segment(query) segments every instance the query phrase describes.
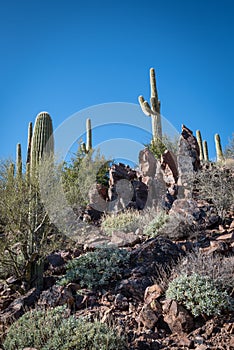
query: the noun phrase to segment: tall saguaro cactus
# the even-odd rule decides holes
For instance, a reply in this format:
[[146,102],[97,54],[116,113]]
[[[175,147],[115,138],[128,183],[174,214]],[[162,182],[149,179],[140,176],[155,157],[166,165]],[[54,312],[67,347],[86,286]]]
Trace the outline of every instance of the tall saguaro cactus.
[[200,130],[196,130],[196,136],[199,148],[199,157],[202,162],[204,160],[204,156],[203,147],[201,134]]
[[[43,260],[37,260],[35,253],[39,250],[39,244],[38,236],[43,228],[42,222],[45,222],[47,215],[45,214],[43,219],[41,219],[39,223],[40,207],[40,199],[38,187],[38,168],[45,154],[49,157],[53,155],[54,147],[53,131],[52,120],[50,116],[47,112],[42,112],[37,115],[33,131],[31,144],[30,161],[29,166],[30,168],[28,176],[30,177],[30,191],[33,190],[34,196],[32,198],[29,209],[29,217],[30,227],[28,248],[30,256],[35,256],[28,265],[27,271],[28,281],[36,280],[35,285],[41,289],[43,281]],[[30,129],[29,134],[30,136]]]
[[158,100],[158,96],[156,84],[155,70],[152,67],[150,70],[150,78],[151,96],[150,100],[151,106],[149,104],[144,98],[145,97],[141,96],[140,95],[138,99],[142,110],[146,115],[151,117],[152,119],[152,129],[153,141],[156,142],[159,140],[162,140],[162,129],[160,111],[160,101]]
[[45,153],[49,155],[53,153],[54,148],[53,131],[52,120],[50,116],[47,112],[42,112],[37,115],[33,131],[31,148],[30,159],[31,168],[31,172],[34,172],[39,164],[41,160],[43,155],[45,155]]
[[220,136],[219,134],[215,134],[215,143],[216,151],[217,161],[219,162],[224,160],[224,156],[223,155],[221,143]]
[[203,142],[203,148],[204,160],[205,162],[209,162],[208,147],[207,142],[205,139]]

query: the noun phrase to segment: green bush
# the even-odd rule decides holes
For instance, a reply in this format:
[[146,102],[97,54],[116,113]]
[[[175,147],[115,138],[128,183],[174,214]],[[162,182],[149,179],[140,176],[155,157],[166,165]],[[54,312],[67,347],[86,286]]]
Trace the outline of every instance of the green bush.
[[64,307],[56,307],[58,308],[47,310],[36,310],[28,312],[24,315],[10,327],[9,331],[3,345],[5,350],[22,350],[26,347],[33,347],[42,350],[112,350],[123,350],[127,348],[124,339],[116,334],[113,330],[107,327],[106,325],[96,321],[91,323],[84,318],[77,319],[73,316],[67,317]]
[[101,226],[102,228],[105,232],[106,233],[110,235],[114,232],[113,231],[119,230],[127,233],[133,231],[135,231],[139,226],[140,221],[141,217],[139,213],[136,211],[129,210],[122,212],[117,213],[119,214],[114,214],[105,216],[102,222]]
[[219,289],[225,290],[231,295],[234,290],[234,276],[233,272],[234,270],[234,256],[224,256],[209,254],[205,254],[198,250],[186,254],[173,269],[172,273],[172,277],[181,274],[191,275],[192,273],[196,273],[203,276],[209,277],[213,282]]
[[209,316],[214,315],[219,315],[223,310],[231,308],[231,304],[230,299],[226,291],[222,291],[217,288],[214,283],[209,277],[198,275],[196,272],[190,275],[182,274],[171,282],[169,284],[168,288],[166,292],[166,297],[177,301],[185,306],[195,317],[201,315],[205,315]]
[[78,150],[73,158],[72,158],[70,163],[65,163],[63,167],[62,180],[64,190],[69,204],[74,207],[81,206],[86,206],[89,202],[89,192],[94,184],[99,184],[107,188],[108,188],[109,176],[108,170],[113,161],[109,160],[106,160],[104,156],[101,155],[98,149],[95,153],[93,149],[88,154],[83,151],[81,145],[79,144]]
[[164,227],[163,226],[167,221],[167,216],[164,212],[160,212],[151,222],[150,221],[144,230],[143,232],[145,236],[146,235],[151,237],[155,237],[159,232],[160,228]]
[[77,258],[70,261],[66,266],[67,270],[66,275],[57,283],[61,285],[65,285],[70,282],[75,281],[79,282],[82,287],[86,287],[91,289],[97,287],[106,285],[112,281],[121,278],[124,267],[128,264],[129,258],[129,254],[126,250],[122,250],[117,248],[109,247],[99,248],[93,252],[89,252]]

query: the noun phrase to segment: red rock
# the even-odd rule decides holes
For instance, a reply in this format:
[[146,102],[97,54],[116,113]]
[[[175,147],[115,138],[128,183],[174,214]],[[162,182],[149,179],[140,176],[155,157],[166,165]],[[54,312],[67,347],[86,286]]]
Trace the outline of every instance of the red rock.
[[139,321],[144,327],[148,329],[152,329],[155,327],[158,320],[162,313],[162,309],[160,303],[156,300],[154,301],[153,301],[149,304],[145,304],[140,312],[139,317]]
[[154,285],[147,287],[145,291],[144,298],[144,302],[147,304],[151,303],[154,300],[161,296],[164,292],[164,290],[161,285],[157,284],[154,284]]
[[168,325],[170,329],[173,333],[178,333],[178,334],[191,331],[194,325],[193,319],[191,315],[189,313],[184,307],[173,300],[166,300],[163,307],[164,315],[164,320]]

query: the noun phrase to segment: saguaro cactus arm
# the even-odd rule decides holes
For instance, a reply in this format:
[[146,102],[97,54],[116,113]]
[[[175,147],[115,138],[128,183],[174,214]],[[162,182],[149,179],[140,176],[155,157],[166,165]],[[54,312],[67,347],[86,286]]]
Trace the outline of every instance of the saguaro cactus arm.
[[160,107],[160,101],[158,100],[158,96],[156,84],[155,70],[152,67],[150,70],[150,77],[151,95],[150,99],[151,107],[149,104],[144,98],[143,96],[139,96],[138,100],[144,114],[151,117],[152,119],[152,127],[153,141],[161,140],[162,138],[162,128],[161,124]]

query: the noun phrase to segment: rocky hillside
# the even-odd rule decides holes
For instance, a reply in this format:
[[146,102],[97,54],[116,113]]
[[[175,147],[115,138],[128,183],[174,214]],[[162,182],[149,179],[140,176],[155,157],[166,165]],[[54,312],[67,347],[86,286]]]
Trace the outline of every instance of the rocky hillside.
[[[20,349],[24,350],[59,349],[130,349],[134,350],[181,349],[223,349],[230,350],[234,348],[234,248],[233,167],[222,163],[218,165],[200,161],[197,141],[190,130],[183,126],[177,158],[170,151],[165,151],[160,161],[155,159],[152,153],[146,147],[139,155],[139,173],[122,164],[111,166],[109,188],[107,192],[98,187],[90,195],[90,203],[79,218],[84,224],[86,229],[84,237],[79,232],[76,240],[63,239],[63,248],[51,250],[43,261],[43,286],[30,286],[21,278],[8,274],[0,284],[0,329],[3,350]],[[124,209],[125,181],[122,188],[117,186],[119,180],[126,180],[132,184],[133,191],[127,209]],[[102,216],[106,209],[98,210],[99,199],[107,198],[106,207],[114,204],[112,214]],[[106,195],[97,196],[98,192]]]

